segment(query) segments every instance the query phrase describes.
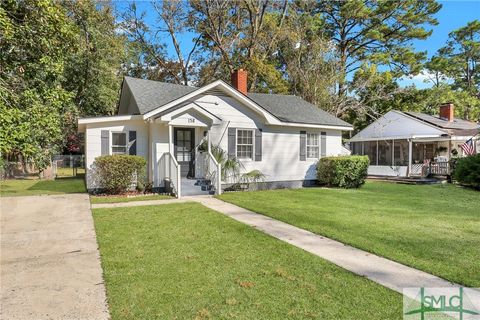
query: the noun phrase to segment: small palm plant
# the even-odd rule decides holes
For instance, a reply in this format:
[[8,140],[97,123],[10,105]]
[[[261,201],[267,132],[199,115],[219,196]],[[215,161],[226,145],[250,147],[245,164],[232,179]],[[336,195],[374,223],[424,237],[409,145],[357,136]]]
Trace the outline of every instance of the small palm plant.
[[247,184],[249,189],[256,190],[259,186],[265,182],[265,175],[259,170],[252,170],[252,171],[245,173],[241,176],[241,180],[242,182]]
[[241,172],[244,168],[243,164],[235,157],[229,157],[227,152],[217,145],[218,146],[212,146],[211,150],[212,154],[217,162],[221,165],[221,177],[222,181],[233,183],[238,186],[239,182],[247,185],[250,190],[250,188],[254,189],[255,188],[265,181],[265,175],[259,170],[253,170],[247,173],[241,174]]
[[227,152],[219,146],[212,146],[211,150],[212,154],[216,160],[221,166],[221,179],[224,181],[236,182],[239,179],[241,170],[244,169],[243,164],[235,157],[229,159]]

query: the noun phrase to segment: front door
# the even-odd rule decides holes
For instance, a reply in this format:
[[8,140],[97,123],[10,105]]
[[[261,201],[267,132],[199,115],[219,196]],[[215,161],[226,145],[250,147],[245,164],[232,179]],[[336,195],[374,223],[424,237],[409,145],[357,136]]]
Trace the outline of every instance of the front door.
[[193,151],[194,147],[194,128],[174,128],[174,154],[178,162],[181,167],[181,177],[194,177],[194,157],[195,155]]

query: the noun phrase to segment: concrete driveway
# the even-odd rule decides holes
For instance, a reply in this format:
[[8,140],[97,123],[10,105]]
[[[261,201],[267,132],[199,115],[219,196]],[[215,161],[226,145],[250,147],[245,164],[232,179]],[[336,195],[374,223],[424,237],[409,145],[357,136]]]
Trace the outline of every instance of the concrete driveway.
[[105,319],[109,318],[100,262],[88,196],[84,194],[14,197],[1,198],[1,304],[0,319]]

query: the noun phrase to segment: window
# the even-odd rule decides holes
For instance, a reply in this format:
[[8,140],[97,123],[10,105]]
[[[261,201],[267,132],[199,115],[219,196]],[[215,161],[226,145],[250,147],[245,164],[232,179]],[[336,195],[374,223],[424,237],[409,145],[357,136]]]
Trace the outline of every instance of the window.
[[242,159],[253,159],[253,130],[237,130],[237,158]]
[[317,133],[307,133],[307,145],[306,143],[307,149],[307,158],[313,158],[318,159],[319,157],[319,137]]
[[126,132],[112,132],[112,153],[113,155],[118,154],[127,154],[127,136]]

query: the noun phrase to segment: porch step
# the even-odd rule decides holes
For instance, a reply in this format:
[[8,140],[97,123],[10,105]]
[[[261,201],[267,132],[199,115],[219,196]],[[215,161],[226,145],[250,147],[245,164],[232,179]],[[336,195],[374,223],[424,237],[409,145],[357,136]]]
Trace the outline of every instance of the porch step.
[[201,195],[205,195],[214,194],[213,185],[212,185],[210,180],[202,179],[192,179],[182,178],[181,181],[181,190],[182,196]]

